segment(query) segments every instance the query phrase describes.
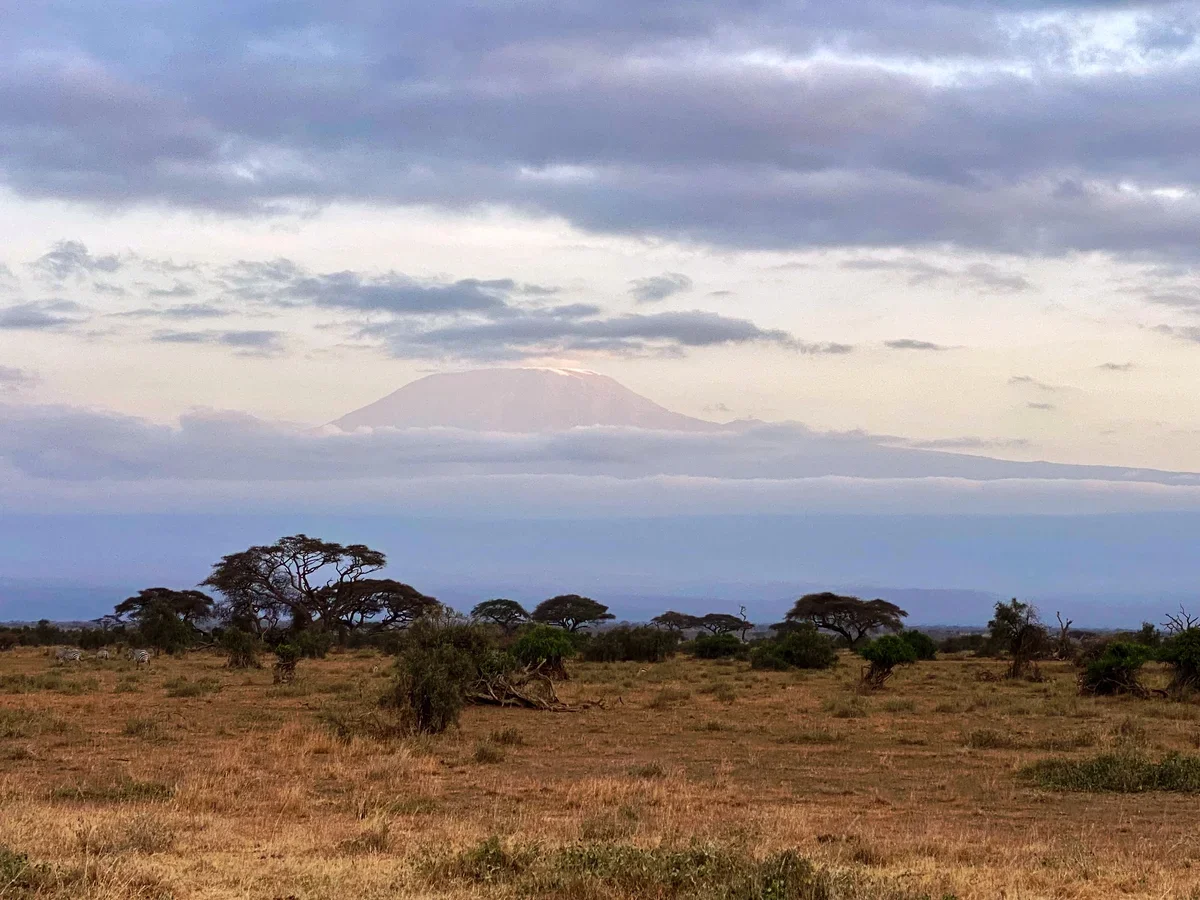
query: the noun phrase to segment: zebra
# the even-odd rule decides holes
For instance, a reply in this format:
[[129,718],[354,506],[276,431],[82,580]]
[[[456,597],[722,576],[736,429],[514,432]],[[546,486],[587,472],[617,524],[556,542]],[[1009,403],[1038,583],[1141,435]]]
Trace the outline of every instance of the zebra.
[[151,657],[150,651],[143,649],[132,649],[129,653],[129,658],[135,662],[135,666],[139,667],[143,665],[149,666]]
[[57,661],[61,663],[72,662],[80,662],[82,658],[82,653],[80,649],[76,648],[61,647],[57,648],[55,656]]
[[96,654],[96,660],[106,660],[110,659],[110,654],[109,649],[103,648],[98,650]]

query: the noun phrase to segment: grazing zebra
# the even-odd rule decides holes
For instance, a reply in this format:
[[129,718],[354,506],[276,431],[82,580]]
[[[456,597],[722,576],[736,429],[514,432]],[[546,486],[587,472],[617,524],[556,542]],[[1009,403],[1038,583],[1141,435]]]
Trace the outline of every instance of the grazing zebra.
[[110,653],[108,649],[99,649],[96,654],[96,658],[99,660],[106,660],[110,659]]
[[61,663],[72,662],[80,662],[82,658],[82,653],[80,649],[74,648],[61,647],[56,649],[56,660]]
[[150,651],[143,649],[134,649],[130,651],[129,658],[134,661],[137,667],[144,665],[149,666],[151,657]]

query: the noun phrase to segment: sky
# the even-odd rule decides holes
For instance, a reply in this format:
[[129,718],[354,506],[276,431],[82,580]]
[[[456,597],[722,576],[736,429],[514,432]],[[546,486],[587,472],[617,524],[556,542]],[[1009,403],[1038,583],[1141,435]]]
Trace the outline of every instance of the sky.
[[[1191,2],[929,0],[820,4],[785,0],[372,3],[325,0],[157,3],[140,0],[4,3],[0,23],[0,507],[13,512],[229,512],[246,503],[277,509],[513,510],[524,515],[823,511],[1042,514],[1197,510],[1200,485],[1139,471],[1200,472],[1200,103],[1200,10]],[[427,373],[500,365],[578,366],[605,374],[668,408],[711,421],[760,420],[750,436],[679,443],[628,433],[587,434],[554,442],[432,434],[382,435],[338,442],[310,431]],[[870,458],[881,445],[1124,469],[1126,473],[966,475],[932,457],[927,467],[823,472],[793,458],[815,440]]]

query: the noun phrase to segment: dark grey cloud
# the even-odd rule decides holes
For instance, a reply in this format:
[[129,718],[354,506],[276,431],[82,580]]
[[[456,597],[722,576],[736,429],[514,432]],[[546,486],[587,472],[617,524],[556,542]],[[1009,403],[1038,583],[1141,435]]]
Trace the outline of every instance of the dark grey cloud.
[[134,309],[110,314],[118,318],[143,319],[185,320],[219,318],[229,314],[229,310],[212,303],[190,303],[176,306],[152,307]]
[[0,365],[0,393],[19,390],[36,384],[39,380],[36,374],[27,370],[12,366]]
[[123,264],[116,255],[93,256],[82,242],[68,240],[57,242],[51,250],[30,264],[33,269],[57,281],[88,276],[101,272],[110,273],[118,271]]
[[28,302],[0,308],[0,330],[59,330],[78,324],[86,319],[86,309],[79,304],[65,299]]
[[358,273],[346,271],[300,279],[286,288],[286,296],[302,301],[308,301],[320,306],[370,312],[376,311],[400,315],[422,315],[491,310],[498,310],[506,305],[506,298],[517,290],[517,285],[509,279],[487,280],[465,279],[449,283],[422,283],[406,277],[392,274],[376,279],[367,279]]
[[899,350],[932,351],[942,351],[948,349],[946,346],[926,341],[906,338],[886,341],[884,345],[890,349]]
[[663,300],[676,294],[690,290],[693,286],[692,280],[685,274],[669,272],[659,275],[633,280],[630,284],[629,294],[639,303],[651,303]]
[[[316,0],[288,5],[249,0],[232,13],[220,4],[148,6],[133,0],[103,7],[21,4],[0,27],[0,180],[25,194],[115,204],[141,203],[255,213],[310,209],[337,199],[470,210],[489,203],[563,218],[583,228],[747,247],[954,246],[1019,253],[1062,253],[1078,250],[1194,257],[1200,244],[1200,161],[1193,152],[1200,126],[1195,98],[1197,13],[1187,2],[1138,4],[1131,52],[1149,63],[1136,71],[1076,69],[1072,34],[1084,30],[1079,12],[1129,11],[1129,3],[874,0],[837,7],[776,0],[720,0],[707,4],[604,2],[484,6],[453,0],[425,9]],[[961,77],[930,78],[896,60],[967,70]],[[1022,280],[1000,273],[995,288],[1022,290]],[[806,61],[804,66],[772,66],[770,58]]]
[[1194,343],[1200,343],[1200,326],[1178,326],[1160,325],[1153,328],[1156,332],[1182,340]]
[[205,331],[165,331],[154,334],[150,340],[157,343],[178,344],[203,344],[220,346],[231,349],[241,355],[263,356],[281,353],[286,345],[284,332],[267,330],[207,330]]
[[845,354],[854,349],[846,344],[805,342],[780,329],[762,329],[751,321],[699,310],[645,314],[604,315],[596,307],[573,305],[540,310],[510,310],[504,317],[419,329],[395,327],[378,330],[397,356],[426,355],[501,359],[545,355],[566,351],[599,351],[637,355],[678,354],[688,349],[745,344],[773,345],[804,354]]

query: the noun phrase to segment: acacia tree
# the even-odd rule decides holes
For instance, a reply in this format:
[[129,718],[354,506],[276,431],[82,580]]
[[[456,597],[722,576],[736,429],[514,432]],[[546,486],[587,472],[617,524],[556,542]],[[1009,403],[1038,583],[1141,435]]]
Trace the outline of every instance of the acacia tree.
[[700,627],[700,618],[692,615],[669,610],[651,619],[651,623],[672,632],[677,633]]
[[162,587],[143,590],[116,605],[113,616],[119,623],[127,620],[136,627],[144,641],[155,650],[175,652],[193,644],[200,633],[198,623],[210,617],[213,612],[213,600],[206,594],[193,590],[179,591]]
[[895,632],[902,630],[902,620],[908,613],[896,605],[881,599],[866,601],[856,597],[825,592],[805,595],[797,600],[778,630],[786,631],[789,626],[805,622],[810,623],[819,629],[835,633],[843,637],[851,648],[855,648],[874,631],[883,630]]
[[471,611],[471,617],[477,620],[482,619],[493,623],[501,628],[506,632],[510,632],[518,625],[529,619],[529,614],[519,602],[505,598],[497,598],[480,602]]
[[608,613],[608,607],[590,598],[572,594],[555,596],[542,602],[534,610],[531,615],[532,621],[559,626],[570,632],[576,632],[579,628],[615,618],[614,614]]
[[717,613],[710,613],[698,618],[697,625],[715,635],[743,631],[748,624],[741,618],[731,614]]
[[1008,603],[996,602],[993,618],[988,624],[992,646],[1005,648],[1010,653],[1011,661],[1006,677],[1012,679],[1024,677],[1031,664],[1045,652],[1049,642],[1049,635],[1034,606],[1013,598]]
[[361,544],[344,545],[299,534],[222,557],[203,585],[214,588],[225,598],[218,611],[233,625],[260,635],[278,628],[285,620],[297,631],[319,624],[339,634],[369,624],[375,627],[402,626],[437,607],[436,600],[403,583],[389,579],[369,578],[386,565],[386,555]]

